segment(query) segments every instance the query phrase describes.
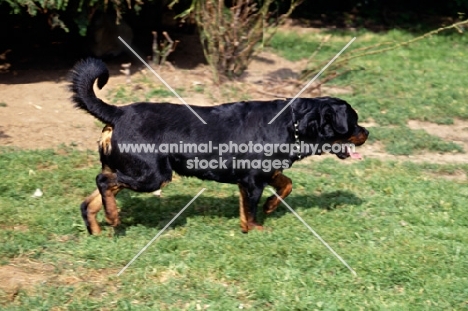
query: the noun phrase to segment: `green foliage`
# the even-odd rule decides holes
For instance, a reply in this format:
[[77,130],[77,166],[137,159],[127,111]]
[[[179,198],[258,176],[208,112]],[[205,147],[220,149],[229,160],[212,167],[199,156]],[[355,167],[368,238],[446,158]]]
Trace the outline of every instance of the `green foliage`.
[[30,0],[16,0],[14,1],[6,1],[10,6],[14,14],[20,14],[25,10],[29,15],[34,16],[39,13],[43,13],[54,10],[63,11],[67,8],[68,0],[55,0],[51,1],[37,0],[36,1]]
[[300,4],[303,0],[293,0],[285,13],[280,15],[271,9],[276,1],[268,0],[261,2],[250,0],[234,0],[228,5],[224,1],[212,0],[207,1],[201,0],[193,0],[191,7],[178,16],[185,17],[192,13],[200,30],[200,38],[206,58],[212,70],[214,82],[221,83],[221,77],[231,78],[240,76],[247,68],[254,55],[258,54],[266,43],[270,40],[278,25],[283,23],[291,14],[296,7]]
[[[25,10],[29,15],[34,16],[40,13],[47,13],[50,11],[64,11],[68,9],[73,9],[77,14],[88,8],[100,8],[107,9],[109,6],[109,2],[105,0],[91,0],[87,1],[71,2],[68,0],[10,0],[6,1],[9,5],[13,14],[21,14]],[[119,12],[127,8],[138,8],[144,3],[141,1],[136,1],[134,5],[128,0],[117,0],[111,2],[110,6]]]
[[109,2],[106,0],[71,1],[67,0],[9,0],[5,1],[10,8],[13,14],[21,14],[25,13],[34,16],[41,14],[47,14],[49,17],[49,21],[51,28],[59,27],[68,32],[70,25],[65,24],[61,17],[62,14],[71,16],[74,23],[78,26],[78,30],[81,35],[85,35],[89,20],[90,12],[99,9],[105,10],[110,9],[114,10],[117,16],[117,20],[120,19],[123,13],[130,10],[135,10],[135,12],[139,12],[143,4],[143,0],[136,0],[134,3],[129,0],[117,0]]

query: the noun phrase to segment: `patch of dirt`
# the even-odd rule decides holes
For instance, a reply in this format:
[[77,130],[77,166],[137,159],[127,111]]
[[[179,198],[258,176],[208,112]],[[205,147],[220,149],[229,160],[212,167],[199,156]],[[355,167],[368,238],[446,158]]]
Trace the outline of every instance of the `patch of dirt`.
[[[81,150],[97,150],[97,140],[100,135],[102,125],[91,116],[72,106],[66,80],[70,68],[60,69],[54,68],[48,71],[43,68],[27,70],[13,70],[0,74],[0,145],[31,149],[56,148],[59,144],[72,145]],[[246,95],[254,99],[267,99],[293,97],[304,86],[297,79],[306,61],[292,62],[272,53],[265,52],[255,57],[245,74],[238,80],[220,88],[212,83],[210,69],[205,63],[198,61],[188,69],[174,66],[180,62],[175,59],[172,64],[155,69],[165,81],[175,89],[184,89],[183,99],[188,103],[195,105],[212,105],[244,99]],[[466,154],[447,154],[427,153],[422,155],[402,156],[388,155],[380,143],[362,145],[359,150],[365,157],[388,160],[441,163],[467,163]],[[456,120],[454,125],[439,125],[416,121],[409,121],[409,127],[415,129],[423,129],[446,140],[450,140],[463,145],[464,149],[468,152],[468,122]],[[96,90],[97,96],[110,103],[109,94],[111,90],[126,84],[126,78],[120,71],[120,61],[107,62],[111,73],[109,82],[103,90]],[[352,93],[352,87],[334,87],[331,82],[323,86],[313,85],[301,96],[336,96]],[[134,62],[131,67],[131,83],[136,93],[143,87],[138,81],[144,76],[155,81],[155,85],[165,86],[142,64]],[[158,98],[155,100],[182,103],[175,97]],[[310,161],[319,161],[327,156],[311,157]],[[373,122],[364,125],[371,129],[379,125]],[[178,53],[190,53],[181,46]],[[316,31],[312,27],[300,31]],[[197,88],[202,88],[203,92],[196,92]]]
[[[73,263],[60,263],[61,267],[25,259],[13,259],[9,264],[0,266],[0,291],[5,293],[1,299],[5,299],[10,302],[13,301],[20,290],[29,291],[34,291],[36,287],[42,284],[53,284],[57,286],[72,286],[78,289],[84,284],[90,284],[93,288],[92,294],[96,296],[102,295],[106,295],[117,290],[115,281],[110,279],[117,274],[118,270],[108,269],[87,269],[72,267]],[[64,268],[65,264],[68,267]]]
[[26,232],[30,229],[25,225],[15,225],[11,226],[7,225],[0,225],[0,230],[10,230],[24,232]]
[[53,266],[30,262],[29,264],[20,264],[22,265],[13,264],[2,266],[0,266],[0,278],[3,282],[0,282],[0,289],[8,293],[16,291],[23,288],[30,288],[43,282],[46,282],[53,274],[54,268]]
[[432,135],[437,136],[445,140],[453,142],[463,146],[464,150],[468,152],[468,121],[455,119],[454,124],[450,125],[441,125],[428,122],[424,122],[415,120],[410,120],[408,123],[409,128],[414,129],[422,129]]
[[[406,156],[402,155],[393,155],[386,153],[383,145],[377,142],[372,144],[366,144],[360,147],[359,148],[359,152],[364,155],[365,158],[373,158],[382,160],[403,161],[409,161],[417,163],[424,163],[447,164],[464,164],[468,163],[468,159],[466,154],[455,153],[453,154],[445,153],[443,154],[431,152],[427,152],[423,154],[411,155]],[[369,129],[370,133],[373,129]]]
[[[366,144],[360,147],[360,151],[368,158],[376,158],[384,160],[409,161],[420,163],[426,162],[440,164],[464,164],[468,163],[468,157],[466,153],[443,153],[427,152],[423,154],[404,156],[391,155],[385,152],[383,144],[378,143]],[[462,146],[465,152],[468,152],[468,121],[460,120],[456,119],[453,125],[443,125],[415,120],[410,120],[408,123],[408,127],[415,130],[424,130],[430,134],[441,138],[446,141],[451,141]],[[456,177],[449,175],[448,178],[459,179],[466,179],[466,175],[460,174]],[[362,124],[368,127],[370,132],[372,132],[372,127],[379,126],[374,123],[366,124]]]
[[429,177],[433,179],[436,178],[441,178],[452,181],[462,181],[467,180],[467,175],[465,172],[458,170],[451,174],[443,173],[426,173],[426,175],[431,176]]
[[[64,70],[49,71],[41,70],[17,71],[0,75],[0,89],[2,106],[0,104],[0,145],[31,149],[54,148],[61,144],[72,145],[81,150],[87,149],[96,150],[102,125],[93,117],[74,108],[70,100],[70,93],[67,88],[67,79],[68,71]],[[173,89],[183,88],[188,94],[183,96],[187,103],[195,105],[212,105],[239,100],[238,89],[256,99],[271,99],[276,92],[278,97],[293,97],[299,88],[297,85],[280,83],[286,79],[296,79],[304,64],[291,62],[274,54],[265,52],[255,59],[240,81],[230,83],[231,92],[221,89],[211,83],[210,68],[202,63],[190,70],[179,69],[169,66],[155,69]],[[109,65],[111,76],[108,83],[103,90],[96,90],[97,96],[110,103],[108,95],[112,89],[126,84],[126,77],[120,73],[118,65]],[[144,75],[164,87],[144,65],[134,64],[131,68],[131,83],[136,90],[141,87],[136,81]],[[347,88],[328,87],[323,87],[321,95],[334,95],[353,91]],[[182,103],[174,96],[157,100]],[[193,91],[196,86],[204,87],[203,94]],[[305,96],[318,96],[317,90],[303,94]]]
[[74,144],[81,149],[96,149],[99,130],[94,119],[88,116],[84,116],[71,105],[65,82],[51,82],[47,81],[29,84],[20,84],[0,85],[1,100],[8,106],[0,108],[0,141],[0,145],[32,149],[52,148],[62,144]]

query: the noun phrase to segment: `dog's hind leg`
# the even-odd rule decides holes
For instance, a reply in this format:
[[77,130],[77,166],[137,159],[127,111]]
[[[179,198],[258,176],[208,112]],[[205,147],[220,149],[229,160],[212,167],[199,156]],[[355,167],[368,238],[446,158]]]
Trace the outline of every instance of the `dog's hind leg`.
[[[275,188],[277,195],[283,199],[287,197],[291,193],[292,189],[292,183],[291,179],[284,175],[280,171],[276,171],[269,183],[273,187]],[[263,206],[263,211],[268,214],[272,213],[277,207],[281,201],[276,195],[273,195],[268,198]]]
[[114,227],[120,223],[119,219],[118,210],[116,202],[115,195],[124,187],[117,182],[117,178],[115,173],[109,172],[104,169],[103,172],[96,177],[96,181],[100,194],[102,198],[102,203],[104,207],[105,213],[105,218],[107,223]]
[[100,210],[102,206],[102,201],[100,193],[97,188],[91,195],[86,198],[81,205],[81,214],[84,221],[89,234],[100,234],[101,230],[96,219],[96,215]]
[[258,187],[246,186],[239,184],[240,196],[240,213],[241,229],[243,233],[247,233],[249,230],[256,229],[261,230],[264,228],[257,223],[256,216],[257,210],[257,206],[263,191],[263,188]]

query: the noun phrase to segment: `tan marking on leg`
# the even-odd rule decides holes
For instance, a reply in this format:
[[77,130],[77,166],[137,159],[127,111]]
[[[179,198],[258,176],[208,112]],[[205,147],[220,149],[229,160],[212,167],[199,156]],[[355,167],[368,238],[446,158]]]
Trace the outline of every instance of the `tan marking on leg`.
[[118,209],[115,197],[115,195],[122,189],[118,186],[112,186],[106,190],[104,194],[105,205],[105,216],[106,222],[110,225],[114,227],[120,224],[119,214],[118,213]]
[[[276,193],[283,199],[287,197],[291,193],[292,189],[292,183],[291,179],[281,173],[281,172],[277,171],[273,176],[269,184],[276,189]],[[277,207],[281,201],[276,195],[273,195],[268,198],[263,207],[263,211],[267,214],[272,213]]]
[[239,186],[240,194],[239,198],[240,214],[241,232],[246,233],[249,231],[247,217],[248,213],[248,209],[247,207],[248,205],[245,191],[241,185],[237,185]]
[[105,165],[102,170],[102,174],[107,178],[106,189],[101,189],[102,201],[105,211],[105,218],[107,223],[114,227],[120,223],[116,201],[115,196],[124,186],[117,183],[117,178],[115,173],[112,169]]
[[98,189],[95,189],[81,204],[81,216],[85,222],[86,228],[90,234],[100,234],[101,230],[96,219],[96,214],[101,210],[102,204],[101,194],[100,194]]
[[98,234],[101,232],[100,226],[99,226],[96,218],[96,214],[101,210],[102,204],[102,199],[98,189],[96,189],[91,195],[87,197],[83,203],[83,204],[87,205],[85,207],[86,213],[87,214],[82,217],[86,217],[89,225],[89,229],[93,235]]
[[252,214],[249,207],[248,197],[246,192],[244,188],[240,185],[237,186],[239,186],[240,194],[239,200],[240,210],[241,232],[246,233],[250,230],[255,229],[259,230],[263,230],[263,226],[262,226],[255,222],[254,217],[255,219],[255,215]]
[[104,167],[102,169],[101,173],[109,176],[110,175],[115,174],[113,170],[106,165],[104,165]]
[[107,125],[103,128],[100,139],[98,141],[99,150],[100,150],[104,153],[102,154],[108,155],[110,154],[112,150],[111,141],[113,129],[110,125]]

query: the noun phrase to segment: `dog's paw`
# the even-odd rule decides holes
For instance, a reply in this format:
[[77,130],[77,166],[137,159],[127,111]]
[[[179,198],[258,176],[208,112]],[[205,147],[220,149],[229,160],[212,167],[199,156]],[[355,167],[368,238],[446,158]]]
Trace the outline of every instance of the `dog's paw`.
[[256,230],[263,231],[264,229],[265,228],[261,225],[255,222],[249,222],[246,224],[241,224],[241,229],[242,233],[248,233],[249,231]]
[[113,227],[115,227],[119,225],[120,224],[120,220],[119,217],[110,217],[106,216],[105,219],[108,224]]
[[277,197],[275,196],[270,196],[266,201],[264,205],[263,206],[263,212],[266,214],[270,214],[274,211],[275,211],[279,203],[279,201]]

